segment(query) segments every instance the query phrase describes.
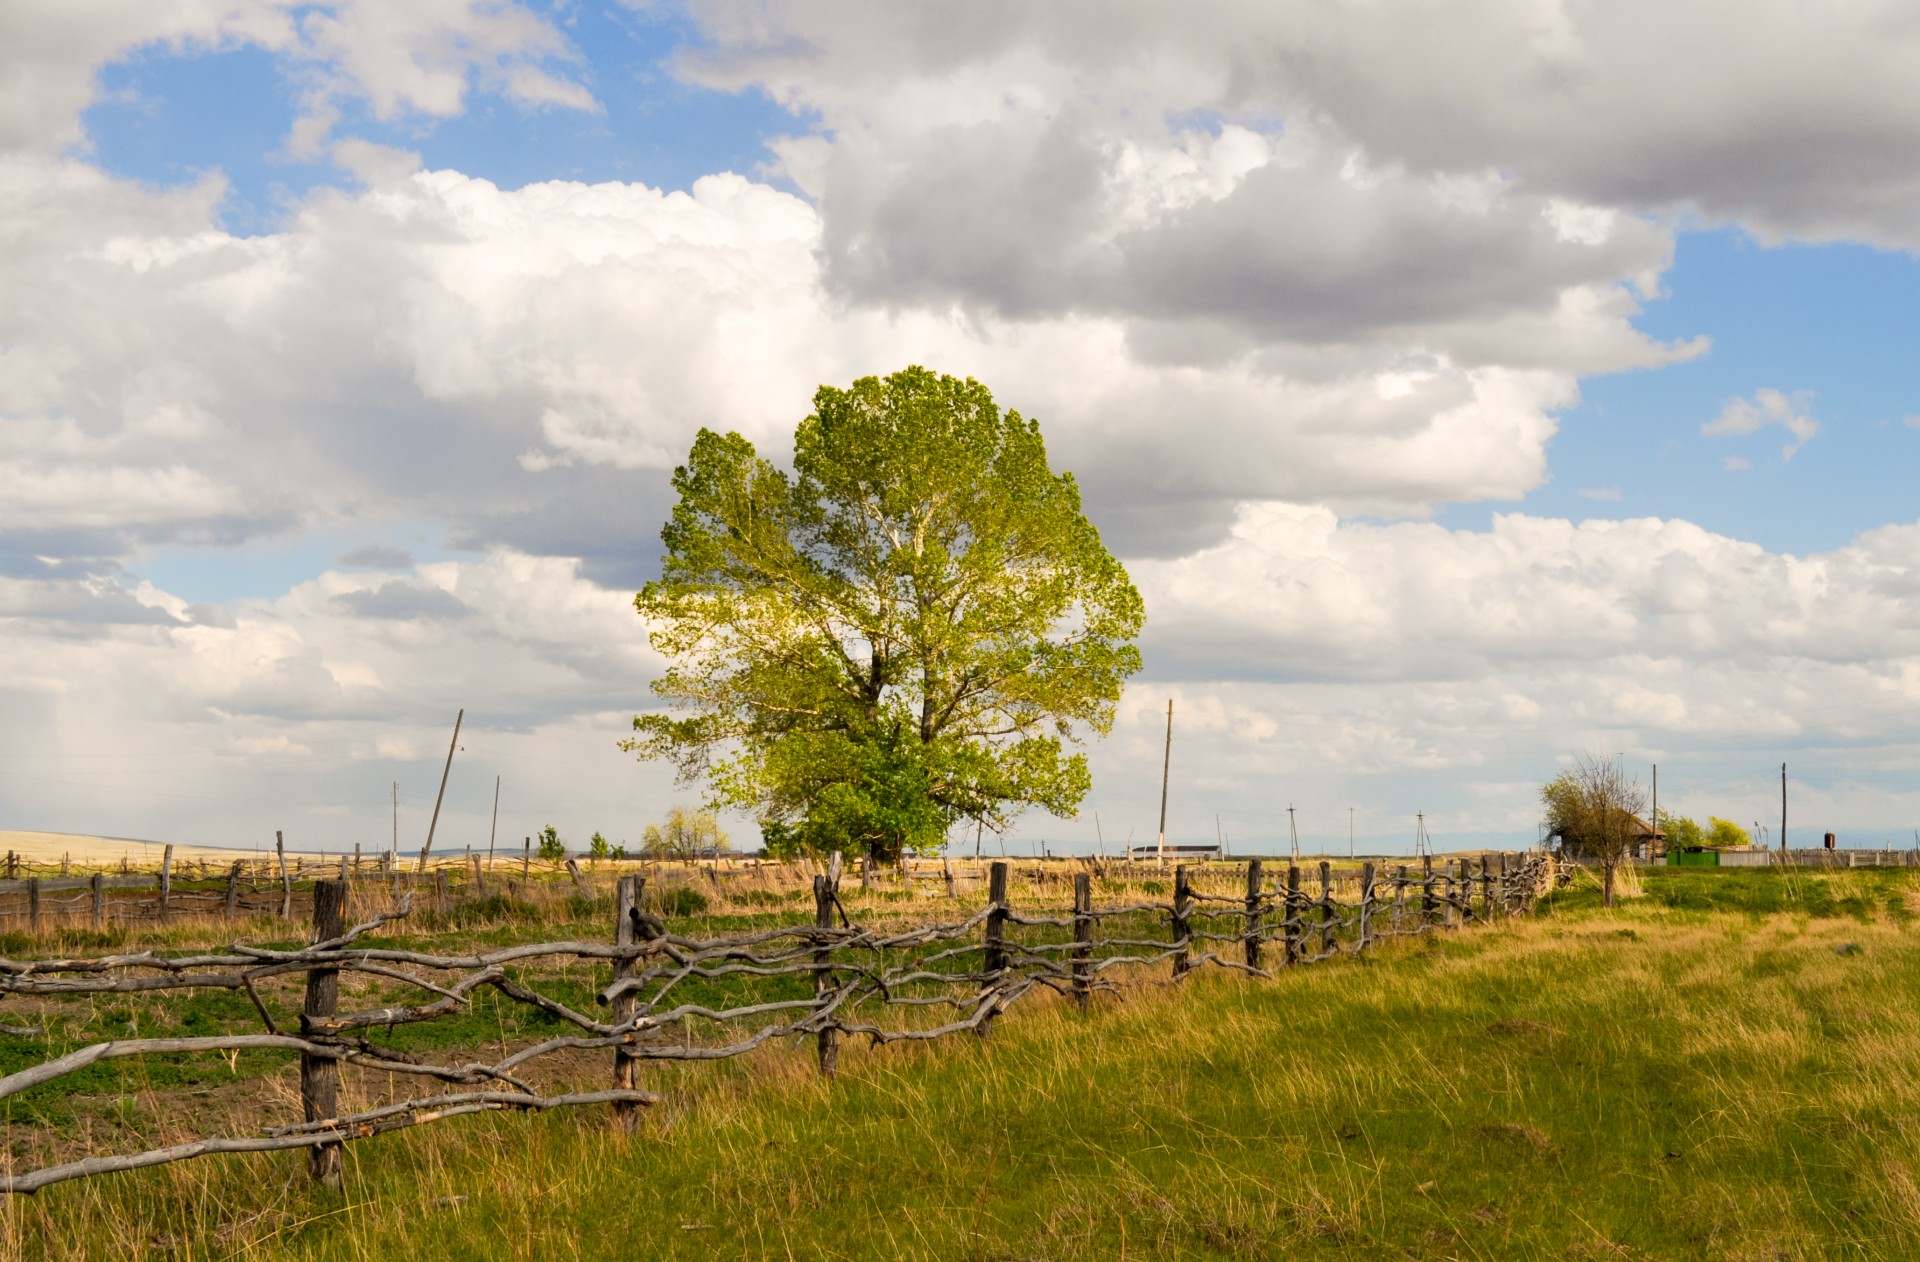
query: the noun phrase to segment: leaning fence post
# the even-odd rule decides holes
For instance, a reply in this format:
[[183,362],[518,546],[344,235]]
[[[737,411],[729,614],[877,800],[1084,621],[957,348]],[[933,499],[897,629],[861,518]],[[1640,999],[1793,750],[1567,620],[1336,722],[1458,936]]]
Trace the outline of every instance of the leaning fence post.
[[[338,1115],[339,1066],[336,1060],[303,1053],[301,1059],[301,1092],[304,1118],[308,1123],[332,1119]],[[313,943],[338,939],[345,931],[345,913],[348,894],[347,881],[318,879],[314,884]],[[336,1014],[338,998],[338,969],[314,968],[308,970],[301,1026],[303,1037],[327,1032],[317,1028],[315,1018],[330,1018]],[[341,1146],[338,1142],[318,1145],[308,1150],[310,1175],[327,1188],[337,1191],[341,1185]]]
[[1321,953],[1330,955],[1337,951],[1337,935],[1336,912],[1332,898],[1330,866],[1329,861],[1323,860],[1319,863],[1320,900],[1322,913]]
[[[986,989],[992,991],[998,990],[1006,964],[1004,941],[1007,913],[1007,862],[998,859],[989,866],[989,909],[984,928],[983,971]],[[997,1001],[997,994],[985,1000],[990,1006],[977,1028],[983,1039],[989,1036]]]
[[164,847],[162,864],[159,880],[159,916],[162,923],[166,923],[170,918],[171,874],[171,865],[173,854],[173,846],[169,844]]
[[1355,953],[1364,953],[1371,944],[1372,932],[1371,916],[1375,890],[1375,870],[1372,862],[1364,863],[1361,870],[1358,921],[1358,943]]
[[92,875],[89,883],[91,895],[91,925],[96,930],[102,928],[104,915],[104,875],[97,872]]
[[276,830],[276,851],[283,892],[281,919],[292,919],[292,885],[286,864],[282,831]]
[[[636,945],[638,937],[638,915],[645,879],[642,875],[628,874],[620,877],[616,889],[616,907],[615,945],[623,947]],[[636,1089],[638,1058],[629,1050],[632,1032],[626,1030],[625,1037],[630,1041],[615,1046],[613,1085],[616,1090]],[[612,1018],[617,1029],[633,1020],[638,1008],[638,996],[633,990],[618,993],[612,1002]],[[616,1101],[613,1105],[614,1116],[630,1130],[638,1120],[638,1108],[632,1101]],[[637,959],[624,955],[614,960],[613,979],[616,983],[629,977],[635,971]]]
[[1258,969],[1260,965],[1261,931],[1263,884],[1263,862],[1257,858],[1249,861],[1247,866],[1245,903],[1243,917],[1243,943],[1244,961],[1249,969]]
[[40,927],[41,912],[40,887],[40,877],[30,875],[27,879],[27,888],[29,908],[29,923],[31,931],[38,931]]
[[[814,952],[814,990],[817,1013],[834,988],[831,969],[832,949],[826,935],[822,934],[817,940]],[[817,929],[829,931],[834,927],[835,890],[833,878],[826,875],[816,875],[813,880]],[[830,1080],[834,1077],[837,1060],[837,1029],[831,1023],[821,1026],[817,1034],[817,1056],[820,1072]]]
[[477,854],[470,854],[469,859],[473,873],[476,893],[478,897],[484,899],[487,895],[481,859]]
[[1093,920],[1092,915],[1091,877],[1086,871],[1074,875],[1074,946],[1072,968],[1072,993],[1077,1003],[1084,1008],[1089,1000]]
[[1284,956],[1285,964],[1290,967],[1299,965],[1301,956],[1301,924],[1298,912],[1300,884],[1300,869],[1296,863],[1290,863],[1288,868],[1283,921]]
[[1173,960],[1173,976],[1179,978],[1191,968],[1191,953],[1190,949],[1191,929],[1189,919],[1192,902],[1187,864],[1176,865],[1170,920],[1170,928],[1176,951]]
[[1422,900],[1421,923],[1423,927],[1430,926],[1435,921],[1436,905],[1434,889],[1432,855],[1423,855]]

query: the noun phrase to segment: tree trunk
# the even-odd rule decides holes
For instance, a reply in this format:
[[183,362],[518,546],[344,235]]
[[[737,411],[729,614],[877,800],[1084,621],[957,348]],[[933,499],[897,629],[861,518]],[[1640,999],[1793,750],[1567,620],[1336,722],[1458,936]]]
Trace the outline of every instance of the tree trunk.
[[1604,907],[1611,909],[1615,904],[1615,880],[1616,862],[1608,862],[1603,865],[1604,871]]

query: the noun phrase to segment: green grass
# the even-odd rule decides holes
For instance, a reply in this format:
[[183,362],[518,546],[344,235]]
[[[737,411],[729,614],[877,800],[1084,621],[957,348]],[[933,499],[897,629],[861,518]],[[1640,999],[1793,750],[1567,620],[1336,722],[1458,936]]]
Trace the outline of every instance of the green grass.
[[1080,1014],[1064,1003],[1015,1010],[986,1044],[964,1037],[929,1048],[845,1049],[838,1082],[821,1084],[800,1047],[719,1066],[647,1068],[647,1082],[668,1097],[629,1138],[597,1114],[468,1119],[348,1147],[345,1195],[309,1188],[298,1155],[222,1158],[59,1186],[4,1205],[0,1257],[553,1258],[1898,1258],[1920,1256],[1920,945],[1907,904],[1920,890],[1904,873],[1787,874],[1696,869],[1642,873],[1646,894],[1608,913],[1586,888],[1558,893],[1535,919],[1396,946],[1370,961],[1325,964],[1264,983],[1212,973],[1183,989],[1143,989]]

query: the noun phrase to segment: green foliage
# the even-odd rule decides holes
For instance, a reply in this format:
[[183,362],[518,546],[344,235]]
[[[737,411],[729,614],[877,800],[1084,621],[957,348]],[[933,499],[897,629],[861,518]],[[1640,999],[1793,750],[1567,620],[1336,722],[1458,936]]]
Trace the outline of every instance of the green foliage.
[[660,889],[657,899],[658,910],[662,916],[684,917],[702,914],[709,908],[709,900],[701,892],[689,886],[677,885]]
[[674,712],[637,716],[628,749],[674,762],[684,782],[706,777],[711,804],[754,811],[775,851],[898,853],[939,848],[952,823],[977,818],[999,828],[1027,806],[1072,816],[1090,786],[1085,757],[1063,749],[1084,732],[1108,732],[1124,680],[1141,666],[1134,642],[1145,617],[1140,597],[1083,512],[1073,477],[1051,472],[1037,423],[998,408],[984,385],[915,368],[820,391],[796,434],[792,476],[760,457],[742,436],[702,431],[672,483],[680,498],[666,527],[662,576],[635,597],[654,645],[672,664],[653,687]]
[[643,835],[643,853],[654,858],[683,858],[706,854],[725,853],[730,847],[730,837],[720,826],[717,816],[712,811],[698,810],[691,811],[675,805],[670,811],[664,825],[648,825]]
[[1690,818],[1663,811],[1658,813],[1659,828],[1667,834],[1666,845],[1671,850],[1699,849],[1705,845],[1703,832],[1698,823]]
[[551,824],[542,829],[538,835],[537,855],[541,860],[552,863],[563,863],[567,856],[565,844]]
[[1703,844],[1712,849],[1721,850],[1752,845],[1751,836],[1747,830],[1730,821],[1716,817],[1710,816]]
[[589,856],[594,859],[600,859],[608,857],[610,850],[609,844],[604,836],[596,830],[591,836],[589,846]]

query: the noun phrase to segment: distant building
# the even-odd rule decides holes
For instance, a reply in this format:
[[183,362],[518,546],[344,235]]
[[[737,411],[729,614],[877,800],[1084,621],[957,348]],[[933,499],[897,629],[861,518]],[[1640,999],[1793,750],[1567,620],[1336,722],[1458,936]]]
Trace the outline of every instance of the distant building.
[[[1635,859],[1652,860],[1665,856],[1667,834],[1635,815],[1631,819],[1632,832],[1630,852]],[[1561,831],[1556,828],[1547,834],[1546,840],[1557,848],[1566,849]],[[1569,850],[1568,853],[1577,856],[1577,852]]]

